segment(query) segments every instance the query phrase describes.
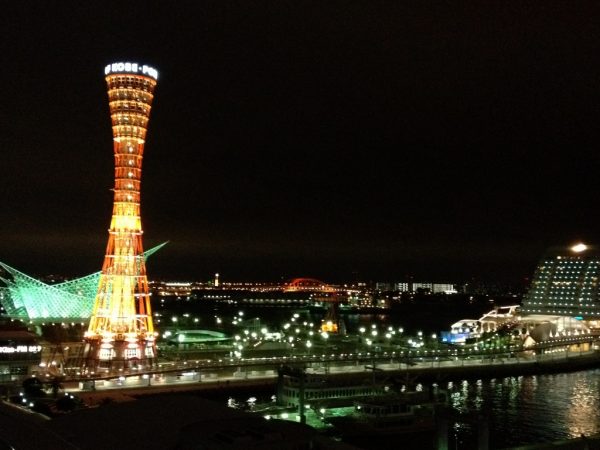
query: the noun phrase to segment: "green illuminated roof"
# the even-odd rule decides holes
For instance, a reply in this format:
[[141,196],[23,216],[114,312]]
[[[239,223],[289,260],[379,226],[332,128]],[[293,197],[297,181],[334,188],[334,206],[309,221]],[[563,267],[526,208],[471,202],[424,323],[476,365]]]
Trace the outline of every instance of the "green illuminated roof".
[[[9,317],[27,322],[34,321],[80,321],[90,319],[98,287],[101,271],[86,276],[65,282],[51,285],[36,279],[0,262],[1,266],[9,276],[0,276],[0,280],[7,286],[0,289],[0,301]],[[164,246],[166,242],[144,252],[145,260]]]

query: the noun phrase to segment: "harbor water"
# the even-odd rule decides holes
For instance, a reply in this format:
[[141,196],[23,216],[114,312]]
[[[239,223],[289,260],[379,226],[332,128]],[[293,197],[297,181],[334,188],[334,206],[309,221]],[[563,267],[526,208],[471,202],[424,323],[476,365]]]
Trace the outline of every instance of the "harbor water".
[[575,372],[532,376],[523,376],[447,383],[443,388],[448,390],[451,409],[459,417],[464,416],[464,420],[450,423],[449,440],[449,449],[477,448],[478,428],[482,421],[486,421],[489,432],[489,449],[498,449],[528,444],[546,443],[600,433],[600,369]]

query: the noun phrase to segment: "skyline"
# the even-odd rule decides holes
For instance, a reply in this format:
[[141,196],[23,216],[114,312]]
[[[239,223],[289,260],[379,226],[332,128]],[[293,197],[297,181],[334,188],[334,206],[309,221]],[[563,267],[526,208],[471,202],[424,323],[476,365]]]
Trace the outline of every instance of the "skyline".
[[577,242],[600,243],[595,206],[597,193],[600,68],[597,61],[600,26],[592,21],[600,7],[591,4],[572,12],[569,6],[534,2],[527,5],[472,5],[456,9],[439,5],[389,5],[352,2],[325,5],[299,1],[249,5],[243,2],[183,3],[177,8],[129,3],[117,9],[69,4],[39,6],[32,3],[6,6],[0,47],[7,61],[1,74],[4,97],[0,120],[3,171],[0,180],[3,209],[0,222],[0,260],[26,273],[80,276],[100,270],[110,218],[113,159],[109,113],[104,88],[104,65],[119,60],[142,60],[157,68],[161,76],[147,141],[142,188],[142,222],[146,247],[171,241],[148,265],[150,278],[206,278],[219,271],[225,278],[268,280],[310,275],[327,281],[362,279],[401,279],[406,276],[451,281],[474,277],[518,282],[531,274],[547,247]]

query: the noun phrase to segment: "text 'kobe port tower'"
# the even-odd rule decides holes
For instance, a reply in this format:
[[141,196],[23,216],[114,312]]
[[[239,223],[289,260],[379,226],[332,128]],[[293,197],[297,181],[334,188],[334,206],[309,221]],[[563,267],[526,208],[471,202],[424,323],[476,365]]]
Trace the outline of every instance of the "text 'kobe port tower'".
[[91,372],[103,368],[121,368],[153,365],[156,355],[155,334],[153,325],[147,276],[143,251],[140,206],[140,192],[143,154],[152,102],[159,73],[152,67],[135,63],[115,63],[106,66],[105,70],[113,134],[115,168],[114,201],[107,248],[88,329],[84,336],[85,343],[84,358],[85,369]]

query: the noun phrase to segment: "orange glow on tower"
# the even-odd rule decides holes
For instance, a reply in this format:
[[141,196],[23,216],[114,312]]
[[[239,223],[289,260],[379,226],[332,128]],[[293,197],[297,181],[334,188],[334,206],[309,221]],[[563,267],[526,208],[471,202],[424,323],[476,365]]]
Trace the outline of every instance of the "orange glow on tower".
[[85,334],[85,366],[90,370],[97,368],[117,368],[152,365],[156,355],[156,351],[147,276],[143,254],[140,208],[140,190],[143,153],[154,90],[157,82],[158,72],[151,67],[134,63],[117,63],[106,66],[105,70],[113,132],[115,167],[114,203],[107,248],[95,302],[88,330]]

